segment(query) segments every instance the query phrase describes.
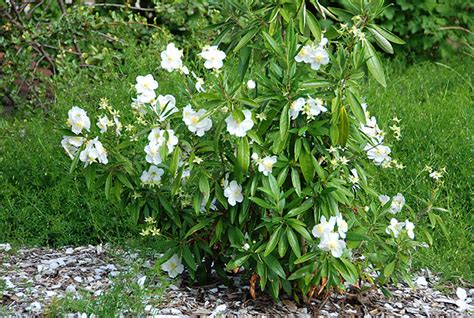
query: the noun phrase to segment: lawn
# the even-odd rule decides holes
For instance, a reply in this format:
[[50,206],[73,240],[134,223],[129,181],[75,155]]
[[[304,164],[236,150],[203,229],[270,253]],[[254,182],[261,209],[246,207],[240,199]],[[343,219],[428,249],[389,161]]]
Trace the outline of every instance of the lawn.
[[[431,62],[409,65],[400,60],[394,60],[388,64],[389,81],[386,89],[371,81],[366,93],[367,102],[372,113],[377,116],[383,128],[389,132],[390,120],[395,116],[401,119],[402,140],[393,144],[393,155],[407,167],[402,170],[392,170],[374,169],[375,179],[382,192],[394,194],[401,192],[406,194],[408,204],[414,209],[422,207],[417,197],[429,198],[433,182],[423,170],[427,164],[436,169],[443,167],[447,169],[442,194],[433,204],[446,208],[450,212],[439,212],[446,224],[447,238],[438,227],[434,235],[434,246],[429,249],[420,249],[415,258],[415,266],[441,272],[445,280],[456,280],[460,278],[473,282],[473,223],[471,189],[473,165],[472,158],[473,106],[470,74],[474,71],[473,61],[466,58],[452,62],[443,62],[455,69],[450,69]],[[68,172],[70,163],[62,153],[60,146],[61,133],[53,129],[53,123],[63,120],[75,94],[81,94],[81,101],[88,102],[100,98],[105,84],[92,86],[86,82],[83,86],[73,86],[66,92],[60,93],[57,103],[46,117],[41,114],[31,115],[23,120],[18,117],[0,120],[0,242],[8,242],[18,245],[59,245],[97,243],[106,241],[121,244],[135,242],[139,231],[124,211],[106,202],[101,193],[87,192],[82,176],[69,177]],[[112,102],[129,104],[119,100],[128,93],[123,74],[134,78],[137,64],[146,69],[142,61],[138,61],[119,73],[119,80],[114,83],[116,90]],[[77,75],[77,83],[81,82],[81,75]]]
[[390,79],[386,90],[372,83],[367,93],[367,100],[373,112],[385,126],[387,132],[391,118],[396,116],[401,119],[402,141],[394,143],[393,155],[407,167],[402,170],[377,170],[380,188],[391,194],[401,191],[409,193],[407,201],[415,209],[422,207],[416,197],[429,198],[433,183],[426,172],[420,173],[427,165],[437,169],[446,167],[447,173],[444,179],[444,187],[441,195],[434,205],[446,208],[450,212],[440,213],[446,224],[448,236],[444,236],[439,228],[434,234],[435,242],[433,248],[420,250],[415,259],[417,267],[427,267],[442,273],[445,279],[455,280],[461,278],[474,282],[474,248],[472,243],[474,239],[472,201],[473,144],[472,140],[474,111],[472,99],[472,81],[470,77],[474,70],[472,59],[466,58],[451,62],[445,62],[441,65],[429,62],[408,66],[401,61],[393,61],[389,66]]

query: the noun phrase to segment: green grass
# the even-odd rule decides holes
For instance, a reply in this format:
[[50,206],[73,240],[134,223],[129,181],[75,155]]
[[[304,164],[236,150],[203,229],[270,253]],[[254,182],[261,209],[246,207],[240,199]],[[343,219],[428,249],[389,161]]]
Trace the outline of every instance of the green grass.
[[[439,227],[434,233],[435,242],[433,248],[420,250],[415,259],[415,266],[420,267],[428,267],[443,274],[443,278],[455,281],[461,278],[474,282],[474,220],[472,206],[473,152],[473,123],[474,113],[470,74],[474,74],[474,62],[466,58],[446,63],[452,70],[430,62],[409,66],[400,61],[390,62],[387,73],[391,75],[386,90],[372,82],[367,93],[367,101],[370,109],[387,131],[391,118],[395,116],[401,119],[402,140],[393,144],[393,157],[399,159],[407,167],[403,170],[379,170],[376,178],[380,184],[380,189],[393,195],[400,191],[406,195],[408,203],[416,210],[425,207],[416,197],[429,198],[434,184],[426,171],[416,178],[427,164],[436,169],[446,166],[447,172],[441,194],[434,204],[446,208],[449,212],[436,212],[444,219],[449,237],[445,237]],[[415,220],[422,223],[427,220]]]
[[[102,294],[95,296],[86,290],[78,290],[80,297],[70,295],[64,298],[53,300],[51,304],[45,309],[45,316],[54,317],[62,316],[69,313],[81,313],[94,314],[99,317],[116,317],[121,314],[125,314],[129,316],[141,316],[146,315],[145,306],[150,305],[155,308],[159,308],[163,301],[162,296],[168,284],[166,280],[161,276],[161,271],[157,268],[153,267],[149,269],[143,268],[137,263],[131,267],[129,271],[121,274],[112,280],[112,286]],[[147,276],[142,286],[138,283],[138,279],[143,276]]]

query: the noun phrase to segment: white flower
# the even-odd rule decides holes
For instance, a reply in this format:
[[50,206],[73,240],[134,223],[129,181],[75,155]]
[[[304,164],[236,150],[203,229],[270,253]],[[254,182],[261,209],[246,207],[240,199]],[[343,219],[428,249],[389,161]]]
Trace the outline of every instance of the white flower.
[[151,74],[149,74],[145,76],[137,76],[136,79],[136,83],[135,88],[138,94],[141,94],[148,93],[151,91],[153,91],[158,88],[158,83],[156,82]]
[[[178,139],[175,135],[173,130],[169,129],[165,130],[161,130],[160,128],[153,128],[149,135],[148,136],[148,140],[150,141],[150,145],[154,144],[159,148],[165,144],[166,144],[168,151],[168,153],[172,153],[174,149],[174,148],[178,143]],[[161,161],[158,163],[154,163],[157,164],[161,163]]]
[[257,157],[258,171],[263,173],[266,177],[267,176],[270,174],[271,174],[273,166],[277,161],[277,156],[267,156],[259,160]]
[[401,211],[405,203],[405,199],[403,195],[400,193],[399,193],[393,198],[392,203],[390,209],[390,213],[395,214]]
[[223,60],[225,59],[226,55],[223,51],[218,50],[218,46],[205,46],[199,56],[206,60],[203,66],[207,69],[216,69],[214,70],[220,69],[223,65]]
[[67,123],[71,128],[72,132],[76,134],[77,135],[81,133],[83,129],[87,130],[89,133],[90,129],[90,120],[88,116],[87,115],[86,111],[76,106],[73,106],[68,112],[68,118]]
[[180,69],[181,72],[186,75],[189,75],[190,71],[189,73],[189,70],[187,66],[182,66]]
[[236,121],[232,115],[232,114],[228,116],[225,120],[227,125],[227,131],[232,135],[239,137],[244,137],[250,129],[252,129],[254,123],[252,119],[252,114],[250,110],[243,110],[244,118],[244,120],[240,121]]
[[339,236],[344,239],[348,230],[348,226],[347,222],[343,219],[342,214],[338,213],[336,213],[336,222],[338,229]]
[[319,245],[317,246],[321,249],[325,251],[330,251],[332,255],[332,256],[337,258],[341,257],[346,247],[346,243],[342,240],[339,239],[339,235],[338,233],[330,232],[332,233],[327,233],[323,236]]
[[430,173],[429,176],[435,180],[440,180],[438,179],[442,178],[443,174],[442,173],[437,171],[434,171]]
[[321,36],[321,40],[318,45],[318,47],[321,47],[322,48],[327,45],[328,41],[328,39],[324,37],[323,33]]
[[253,154],[252,152],[251,159],[256,161],[260,158],[259,157],[258,153],[254,152]]
[[325,234],[332,232],[333,232],[336,221],[336,217],[331,217],[327,222],[325,215],[321,216],[320,223],[314,226],[312,230],[312,234],[316,237],[318,238],[322,238]]
[[235,206],[237,202],[242,202],[243,200],[242,190],[242,186],[238,184],[235,180],[233,180],[225,187],[224,191],[224,195],[227,199],[229,203],[231,206]]
[[119,117],[115,116],[114,115],[113,120],[114,121],[116,128],[116,136],[121,136],[122,124],[119,120]]
[[182,51],[176,48],[174,44],[175,43],[169,43],[167,46],[166,50],[161,52],[161,67],[165,69],[169,72],[171,72],[178,69],[182,70],[183,69],[182,62],[181,57],[182,59]]
[[108,127],[111,123],[106,115],[103,115],[105,116],[99,118],[97,124],[97,125],[100,129],[100,133],[102,134],[106,132]]
[[405,228],[407,232],[408,237],[413,240],[415,236],[414,231],[415,226],[414,223],[413,223],[408,220],[406,220],[405,223]]
[[169,277],[174,278],[176,277],[184,271],[184,267],[180,260],[180,259],[177,254],[174,254],[171,258],[161,265],[162,270],[167,272]]
[[247,88],[250,90],[252,90],[256,88],[256,84],[255,81],[251,80],[248,80],[247,83]]
[[311,59],[311,56],[313,52],[313,50],[310,45],[305,45],[300,49],[298,53],[295,57],[295,61],[299,63],[299,62],[310,63]]
[[155,113],[159,116],[159,121],[161,122],[163,121],[170,116],[175,113],[178,112],[178,108],[176,106],[176,100],[174,96],[170,95],[159,95],[156,101],[152,104],[152,108]]
[[204,84],[204,80],[202,78],[198,77],[197,76],[196,81],[195,87],[198,92],[205,92],[205,90],[203,86]]
[[306,100],[303,98],[299,98],[297,99],[291,103],[289,112],[290,114],[291,119],[293,120],[297,118],[304,105],[306,104]]
[[63,138],[61,142],[62,147],[63,147],[70,158],[73,159],[76,155],[78,150],[83,144],[85,139],[82,137],[63,136]]
[[369,144],[368,143],[364,149],[367,153],[368,158],[373,161],[375,165],[381,165],[385,163],[387,163],[391,161],[391,157],[388,155],[391,153],[391,149],[387,146],[380,144],[376,146],[373,146]]
[[472,299],[467,297],[467,293],[466,290],[460,287],[459,286],[456,290],[456,294],[458,298],[455,302],[458,307],[458,311],[462,312],[468,310],[474,310],[474,306],[469,304],[470,302],[471,304]]
[[202,137],[206,132],[212,128],[212,120],[208,116],[204,117],[206,110],[202,109],[195,112],[191,105],[187,105],[183,110],[183,120],[186,125],[191,132],[196,134],[197,136]]
[[390,224],[386,229],[386,233],[390,235],[391,234],[393,234],[395,238],[397,238],[403,228],[404,224],[403,222],[400,223],[399,221],[394,218],[392,218],[390,222]]
[[303,112],[311,119],[312,119],[322,113],[327,112],[327,108],[324,105],[322,100],[318,98],[314,99],[310,97],[310,98],[306,100],[306,104],[304,107]]
[[353,184],[355,184],[359,183],[359,178],[357,170],[354,168],[350,170],[351,174],[349,177],[349,181]]
[[136,103],[141,104],[151,103],[155,101],[156,97],[156,95],[155,91],[151,90],[150,91],[146,91],[138,95],[136,100],[135,101]]
[[390,201],[390,197],[386,195],[380,195],[379,198],[380,203],[381,201],[382,206],[383,206]]
[[147,146],[145,146],[144,150],[146,154],[146,161],[149,163],[154,164],[156,165],[161,163],[162,159],[160,153],[160,146],[159,144],[154,142],[150,142]]
[[383,141],[384,137],[384,132],[378,127],[376,119],[373,115],[372,117],[366,117],[366,124],[361,124],[360,126],[360,130],[367,136],[371,139],[373,143],[380,143]]
[[245,243],[242,248],[244,249],[242,250],[248,251],[250,249],[250,245],[247,243]]
[[160,183],[161,178],[164,173],[164,170],[155,166],[156,165],[151,165],[148,171],[144,170],[140,178],[143,184],[151,184],[155,185]]
[[87,141],[86,145],[84,150],[80,152],[79,159],[80,161],[85,163],[85,167],[86,166],[95,162],[103,164],[107,164],[108,162],[107,154],[106,150],[98,139],[97,137],[92,140]]
[[321,47],[317,47],[312,53],[310,57],[310,61],[311,67],[314,70],[319,70],[322,64],[323,65],[327,65],[329,62],[329,56],[326,50],[325,50]]

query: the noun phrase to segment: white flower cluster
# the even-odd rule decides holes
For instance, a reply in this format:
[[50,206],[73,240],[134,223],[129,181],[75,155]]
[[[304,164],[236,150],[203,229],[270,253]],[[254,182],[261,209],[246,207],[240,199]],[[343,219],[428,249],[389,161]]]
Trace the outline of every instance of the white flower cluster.
[[[85,145],[84,149],[79,154],[79,160],[87,166],[95,162],[106,164],[108,163],[107,152],[97,137],[91,140],[86,140],[86,137],[74,136],[63,136],[61,144],[70,158],[73,159],[78,153],[79,149]],[[68,117],[67,124],[76,135],[81,134],[85,128],[86,132],[90,132],[90,127],[91,123],[86,111],[74,105],[68,112]]]
[[299,63],[299,62],[303,62],[311,65],[312,70],[319,70],[322,65],[327,65],[329,62],[329,56],[328,52],[323,48],[329,41],[323,36],[320,43],[317,45],[306,45],[301,47],[298,53],[295,57],[295,61]]
[[[348,225],[340,213],[337,213],[336,217],[331,216],[328,222],[325,216],[321,216],[320,223],[315,225],[312,230],[312,234],[317,238],[320,238],[320,244],[317,246],[322,250],[331,252],[332,256],[337,258],[341,257],[346,247],[346,244],[344,240],[346,236],[346,232],[348,231]],[[337,223],[337,232],[333,230]]]
[[144,149],[146,156],[146,162],[156,165],[160,164],[163,161],[161,155],[160,151],[164,151],[170,154],[174,151],[174,147],[178,144],[178,139],[175,135],[173,130],[169,129],[165,130],[161,130],[161,129],[157,127],[152,129],[152,130],[148,136],[149,143]]
[[164,170],[154,165],[151,165],[148,171],[144,170],[140,178],[142,184],[147,185],[159,185],[162,177],[164,173]]
[[[406,202],[404,197],[401,193],[397,193],[397,195],[393,198],[389,211],[390,213],[395,214],[401,211],[405,203]],[[380,203],[381,201],[382,206],[384,206],[390,201],[390,197],[386,195],[380,195],[379,198]]]
[[373,161],[375,165],[379,166],[388,167],[393,159],[390,156],[391,148],[383,144],[384,137],[385,133],[378,127],[376,119],[373,115],[372,118],[367,110],[367,104],[363,103],[362,106],[365,112],[366,116],[366,123],[361,125],[360,130],[368,137],[370,141],[364,148],[367,153],[368,158]]
[[414,231],[415,225],[407,219],[405,222],[399,222],[396,218],[392,218],[390,222],[390,224],[386,229],[386,233],[390,235],[392,234],[397,239],[404,227],[407,233],[407,234],[410,239],[414,239],[415,236]]
[[307,100],[301,97],[291,103],[289,111],[290,119],[295,120],[299,115],[302,111],[308,118],[310,120],[314,119],[317,116],[325,112],[327,112],[327,108],[324,106],[324,102],[318,98],[314,99],[309,96]]

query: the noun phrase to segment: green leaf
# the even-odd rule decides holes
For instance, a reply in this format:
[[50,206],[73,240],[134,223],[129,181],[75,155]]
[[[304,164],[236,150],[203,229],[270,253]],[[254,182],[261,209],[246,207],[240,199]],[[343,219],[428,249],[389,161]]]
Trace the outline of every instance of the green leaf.
[[307,261],[312,260],[320,253],[316,252],[311,252],[299,257],[296,261],[295,259],[294,264],[298,264],[305,263]]
[[271,235],[266,247],[264,254],[264,256],[268,256],[276,247],[280,239],[281,227],[280,225],[272,235]]
[[233,50],[234,53],[238,51],[246,45],[249,41],[253,39],[253,37],[261,30],[257,27],[255,27],[247,31],[247,33],[243,36],[242,36],[240,40],[236,46]]
[[397,36],[393,34],[393,33],[382,27],[372,24],[369,26],[374,29],[379,33],[385,38],[391,42],[394,43],[403,45],[405,42]]
[[252,51],[252,48],[247,46],[241,49],[239,54],[239,58],[238,71],[240,78],[240,82],[242,82],[248,69],[249,64]]
[[133,185],[132,185],[125,174],[120,173],[118,174],[117,175],[118,179],[122,182],[121,183],[127,187],[132,190],[134,189]]
[[275,53],[281,57],[283,56],[283,53],[281,48],[281,44],[278,44],[273,37],[268,34],[267,32],[263,31],[261,33],[263,38],[265,41]]
[[236,259],[229,262],[226,267],[229,271],[240,267],[246,262],[251,255],[249,254],[248,254]]
[[203,173],[202,173],[199,180],[199,187],[200,191],[203,195],[205,199],[205,201],[206,203],[210,195],[210,191],[209,178]]
[[385,38],[378,32],[376,30],[369,27],[368,29],[373,36],[377,44],[381,49],[390,54],[392,54],[394,53],[393,48],[389,41]]
[[312,274],[313,264],[310,264],[300,268],[291,274],[288,278],[288,280],[294,280],[299,279]]
[[86,174],[85,174],[87,189],[91,191],[95,180],[95,173],[96,175],[95,165],[89,165],[86,169]]
[[292,184],[296,191],[297,195],[301,197],[301,186],[300,179],[298,171],[294,168],[292,166],[291,170],[291,174]]
[[349,89],[348,91],[347,89],[347,96],[351,110],[354,115],[360,123],[364,123],[366,122],[366,118],[365,113],[358,99],[353,92]]
[[288,242],[286,234],[286,230],[283,230],[281,237],[278,244],[278,253],[281,259],[286,254],[288,247]]
[[297,257],[301,257],[301,255],[300,244],[296,235],[290,227],[288,227],[287,230],[286,234],[287,234],[288,241],[293,251]]
[[349,120],[345,107],[341,107],[340,109],[339,122],[339,128],[338,126],[339,134],[339,143],[341,146],[345,146],[347,142],[349,135]]
[[281,113],[280,120],[280,131],[279,129],[280,134],[280,138],[281,140],[285,140],[287,137],[289,129],[290,124],[289,113],[289,105],[286,105]]
[[308,26],[310,31],[314,37],[316,41],[320,41],[321,39],[321,27],[318,21],[312,13],[311,11],[307,10],[306,11],[306,22]]
[[313,164],[312,155],[308,153],[308,152],[304,147],[301,152],[299,157],[299,161],[303,176],[306,181],[306,182],[311,183],[313,179],[315,172],[314,166]]
[[298,215],[306,211],[312,207],[313,207],[313,203],[312,199],[308,199],[301,205],[297,207],[290,210],[286,215],[286,216],[290,218]]
[[179,166],[179,161],[181,153],[181,149],[179,147],[175,147],[174,152],[173,150],[173,155],[169,168],[170,172],[172,176],[175,176],[178,168]]
[[184,238],[186,239],[187,238],[191,235],[200,230],[206,227],[209,223],[209,221],[205,220],[203,220],[193,226],[186,234]]
[[237,162],[241,169],[244,174],[246,174],[248,170],[250,162],[250,151],[248,139],[247,137],[244,137],[239,140],[238,147],[237,158]]
[[178,216],[178,212],[173,208],[168,200],[162,195],[158,193],[157,196],[159,201],[165,212],[172,221],[180,228],[181,226],[181,222]]
[[396,261],[392,261],[392,262],[385,266],[384,271],[384,276],[387,278],[389,278],[393,272],[395,268]]
[[254,202],[261,207],[265,208],[266,209],[271,210],[275,208],[275,207],[268,203],[264,200],[257,197],[250,197],[249,199]]
[[368,69],[372,76],[384,87],[386,87],[386,82],[384,73],[382,65],[379,57],[377,53],[370,42],[366,39],[363,40],[364,55]]
[[286,279],[286,276],[284,271],[282,267],[276,258],[271,255],[269,255],[263,257],[264,262],[265,262],[270,270],[279,276],[284,279]]
[[105,184],[105,195],[107,200],[111,199],[110,198],[110,195],[112,183],[112,173],[110,172],[107,177]]
[[194,257],[189,247],[190,246],[184,246],[182,252],[182,254],[184,261],[192,271],[196,271],[197,267],[197,265],[194,259]]

